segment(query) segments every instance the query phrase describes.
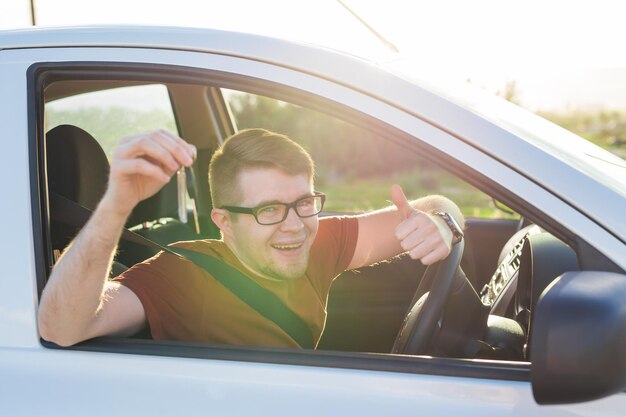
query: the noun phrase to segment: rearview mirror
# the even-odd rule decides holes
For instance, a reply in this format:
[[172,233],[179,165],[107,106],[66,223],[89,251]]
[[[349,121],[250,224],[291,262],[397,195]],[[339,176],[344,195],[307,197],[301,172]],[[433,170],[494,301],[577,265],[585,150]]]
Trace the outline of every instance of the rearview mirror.
[[582,402],[604,397],[626,389],[626,275],[613,273],[584,271],[565,273],[551,283],[542,294],[535,310],[531,330],[530,350],[532,387],[535,400],[540,404],[552,404]]

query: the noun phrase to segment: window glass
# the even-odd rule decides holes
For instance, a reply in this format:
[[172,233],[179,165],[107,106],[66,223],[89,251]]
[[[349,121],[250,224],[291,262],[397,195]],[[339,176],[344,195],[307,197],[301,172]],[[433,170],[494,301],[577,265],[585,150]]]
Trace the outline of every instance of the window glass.
[[177,132],[175,119],[167,89],[164,85],[143,85],[117,88],[80,94],[48,102],[45,111],[46,131],[62,124],[69,124],[77,126],[89,132],[100,144],[110,160],[116,142],[122,137],[135,133],[163,128],[173,132]]
[[409,197],[414,198],[434,193],[444,195],[455,201],[461,208],[464,215],[469,217],[506,218],[516,216],[497,208],[490,197],[454,176],[447,173],[412,151],[379,137],[374,133],[325,114],[270,98],[231,90],[223,90],[237,129],[260,127],[285,134],[301,144],[311,155],[316,165],[316,187],[328,195],[325,212],[355,213],[384,207],[390,204],[390,184],[399,183]]
[[[467,217],[502,218],[509,215],[494,206],[490,197],[432,163],[417,151],[367,129],[367,120],[359,127],[327,114],[271,98],[232,90],[222,90],[237,129],[261,127],[286,134],[301,144],[310,153],[316,164],[316,188],[327,194],[325,210],[329,213],[353,213],[369,211],[390,205],[390,185],[400,183],[409,198],[441,193],[456,202]],[[318,350],[389,353],[423,273],[423,265],[402,255],[355,271],[346,271],[336,279],[325,307],[328,313]],[[46,104],[46,130],[65,123],[81,127],[96,137],[110,157],[117,140],[125,135],[160,128],[177,131],[168,91],[164,85],[145,85],[103,90],[50,101]],[[520,222],[479,222],[480,228],[467,228],[466,239],[467,244],[463,268],[471,284],[482,295],[498,265],[501,249]],[[198,106],[179,106],[176,84],[172,83],[170,90],[179,110],[181,130],[187,131],[188,125],[211,126],[211,114]],[[206,93],[206,85],[199,83],[182,87],[180,96],[188,100],[195,88],[202,99]],[[134,262],[116,258],[126,267],[143,258],[128,256],[130,250],[120,243],[120,253]],[[225,114],[224,108],[208,108],[220,118]],[[364,333],[357,323],[368,322],[368,331]],[[194,108],[194,112],[187,114],[184,109]],[[146,222],[136,223],[146,229]]]

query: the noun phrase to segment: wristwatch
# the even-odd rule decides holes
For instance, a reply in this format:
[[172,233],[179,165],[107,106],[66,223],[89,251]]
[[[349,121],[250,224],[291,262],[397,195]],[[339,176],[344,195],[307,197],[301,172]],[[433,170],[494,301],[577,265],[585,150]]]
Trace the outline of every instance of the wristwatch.
[[441,217],[445,222],[451,231],[454,237],[453,244],[460,242],[464,236],[463,232],[461,228],[455,219],[449,213],[443,212],[434,212],[431,214]]

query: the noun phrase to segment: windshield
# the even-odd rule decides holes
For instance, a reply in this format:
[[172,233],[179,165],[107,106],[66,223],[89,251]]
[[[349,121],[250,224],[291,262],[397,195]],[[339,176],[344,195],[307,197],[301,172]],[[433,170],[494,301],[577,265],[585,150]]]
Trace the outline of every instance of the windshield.
[[388,69],[406,79],[411,80],[438,95],[471,111],[552,154],[602,184],[626,197],[626,161],[577,135],[518,106],[468,83],[461,83],[457,80],[444,80],[437,74],[426,74],[423,66],[411,59],[402,59],[387,64]]

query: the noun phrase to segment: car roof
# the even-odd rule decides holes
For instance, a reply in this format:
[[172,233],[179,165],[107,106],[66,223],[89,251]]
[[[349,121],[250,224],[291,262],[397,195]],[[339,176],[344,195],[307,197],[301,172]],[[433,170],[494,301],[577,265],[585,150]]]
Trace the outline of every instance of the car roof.
[[332,51],[336,54],[343,54],[378,62],[393,59],[398,54],[386,48],[369,44],[367,48],[346,49],[340,50],[314,44],[250,33],[204,28],[139,25],[98,25],[94,26],[35,27],[7,30],[0,30],[0,49],[51,47],[107,46],[132,47],[153,47],[202,51],[206,52],[232,54],[234,50],[249,58],[257,57],[263,60],[273,56],[277,58],[286,54],[298,53],[298,48],[293,48],[289,45],[297,45],[328,52]]

